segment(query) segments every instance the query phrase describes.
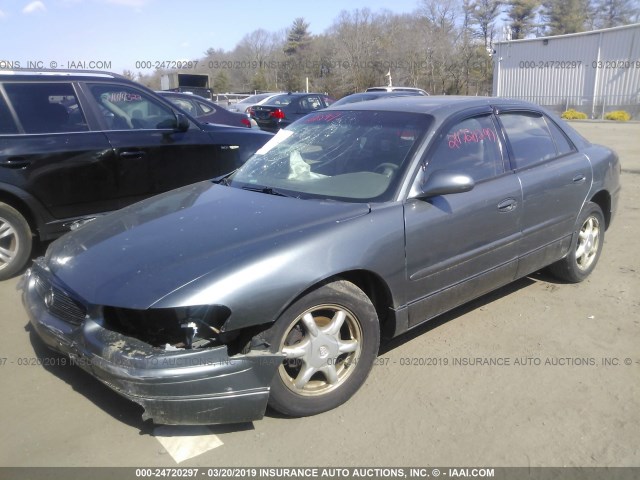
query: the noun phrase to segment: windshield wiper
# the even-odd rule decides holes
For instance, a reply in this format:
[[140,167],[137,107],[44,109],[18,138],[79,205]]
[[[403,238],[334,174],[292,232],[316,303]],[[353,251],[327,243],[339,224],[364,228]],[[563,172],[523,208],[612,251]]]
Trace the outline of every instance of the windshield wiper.
[[234,171],[212,179],[211,182],[215,184],[221,184],[219,185],[229,186],[229,179],[236,171],[235,169]]
[[260,186],[258,185],[254,186],[246,185],[241,188],[245,190],[251,191],[273,195],[285,197],[291,197],[291,195],[285,193],[267,186]]

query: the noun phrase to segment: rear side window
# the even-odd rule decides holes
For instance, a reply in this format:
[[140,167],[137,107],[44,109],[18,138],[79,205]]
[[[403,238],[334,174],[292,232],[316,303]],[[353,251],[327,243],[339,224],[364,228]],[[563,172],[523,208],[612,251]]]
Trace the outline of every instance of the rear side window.
[[173,104],[185,111],[193,116],[197,116],[198,114],[196,107],[189,101],[181,98],[169,97],[167,99]]
[[565,135],[560,129],[554,122],[547,119],[547,124],[554,140],[557,150],[559,155],[563,155],[572,152],[576,150],[574,146],[570,142]]
[[323,108],[322,104],[319,97],[315,96],[310,96],[301,98],[299,104],[302,111],[307,112]]
[[17,129],[14,123],[9,110],[4,100],[0,94],[0,134],[12,134],[17,133]]
[[202,110],[203,114],[215,113],[215,110],[208,104],[197,100],[195,101],[200,108]]
[[9,100],[13,106],[22,127],[27,134],[80,132],[89,130],[85,118],[76,98],[72,85],[68,83],[6,83],[5,90]]
[[[563,153],[567,153],[572,150],[566,139],[558,139],[559,144],[557,149],[545,118],[540,114],[525,112],[499,114],[499,117],[503,125],[514,155],[516,168],[524,168],[556,157]],[[557,132],[559,136],[563,137],[562,132]]]
[[463,120],[455,124],[439,139],[434,151],[430,156],[426,171],[429,175],[438,170],[447,170],[463,172],[471,176],[476,182],[500,175],[504,172],[504,164],[500,146],[494,123],[490,115],[484,115]]

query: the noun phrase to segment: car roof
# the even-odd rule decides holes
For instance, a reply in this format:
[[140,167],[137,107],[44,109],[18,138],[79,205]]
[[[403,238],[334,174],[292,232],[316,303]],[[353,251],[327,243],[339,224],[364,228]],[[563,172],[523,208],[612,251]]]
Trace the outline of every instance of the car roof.
[[360,92],[347,95],[336,101],[335,103],[339,105],[362,101],[376,100],[382,98],[389,98],[399,96],[410,96],[418,94],[410,91],[371,91],[369,92]]
[[527,102],[493,97],[445,96],[416,96],[407,95],[403,96],[394,96],[390,98],[383,97],[376,100],[345,104],[337,107],[330,106],[325,110],[347,110],[388,111],[418,113],[436,115],[448,115],[456,111],[483,106],[517,106],[525,109],[544,110],[539,107]]
[[58,80],[112,79],[130,82],[132,81],[121,75],[106,71],[84,70],[67,70],[63,69],[57,70],[43,70],[21,69],[15,69],[11,70],[0,70],[0,78],[3,81],[42,81],[43,79]]
[[406,87],[398,86],[394,87],[384,86],[377,87],[371,87],[366,89],[366,92],[379,92],[383,91],[392,92],[399,92],[403,91],[408,92],[415,92],[419,93],[423,95],[429,95],[429,93],[424,90],[420,88],[414,87]]
[[262,99],[268,98],[268,97],[282,94],[287,92],[264,92],[266,93],[255,94],[245,98],[237,102],[238,103],[250,103],[254,101],[258,101]]
[[160,95],[167,96],[172,96],[190,98],[197,98],[207,100],[207,99],[196,94],[194,94],[190,92],[182,92],[170,91],[156,90],[155,93]]
[[312,92],[285,92],[278,94],[274,94],[274,96],[280,96],[280,95],[284,96],[288,96],[297,97],[309,95],[320,95],[324,96],[325,94],[324,93]]

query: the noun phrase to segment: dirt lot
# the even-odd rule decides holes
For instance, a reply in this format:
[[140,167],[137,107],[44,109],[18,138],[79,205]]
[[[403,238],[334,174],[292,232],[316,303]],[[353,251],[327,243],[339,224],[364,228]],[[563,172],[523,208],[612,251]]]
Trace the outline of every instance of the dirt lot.
[[[399,338],[381,351],[378,363],[364,387],[351,401],[336,410],[309,419],[284,419],[270,412],[264,420],[245,425],[210,427],[203,438],[192,436],[198,430],[173,430],[197,453],[196,441],[221,440],[222,446],[203,445],[204,453],[182,461],[181,466],[562,466],[640,466],[640,250],[636,241],[640,235],[640,124],[573,123],[588,139],[617,149],[623,166],[621,207],[609,232],[600,262],[590,279],[579,285],[562,284],[540,274],[517,282],[449,314],[429,326]],[[0,400],[0,466],[176,466],[176,461],[158,439],[160,432],[140,420],[141,409],[118,396],[75,367],[56,365],[63,359],[48,352],[25,330],[26,320],[14,279],[0,284],[0,302],[3,326],[0,374],[2,393]],[[503,365],[482,365],[486,358]]]

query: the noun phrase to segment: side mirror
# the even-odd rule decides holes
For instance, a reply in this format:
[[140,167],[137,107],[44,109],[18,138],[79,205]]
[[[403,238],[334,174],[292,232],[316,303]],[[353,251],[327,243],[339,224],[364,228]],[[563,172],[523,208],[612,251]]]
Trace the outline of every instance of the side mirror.
[[439,170],[432,173],[422,187],[420,192],[414,198],[427,198],[442,195],[467,192],[473,189],[475,185],[474,180],[469,175],[455,171]]
[[177,123],[176,121],[175,131],[180,132],[184,132],[188,130],[190,125],[189,121],[185,115],[177,112],[176,117]]
[[175,113],[175,118],[167,118],[162,121],[156,125],[156,129],[164,129],[166,130],[171,129],[175,132],[184,132],[188,130],[190,125],[189,121],[185,115],[180,113]]

